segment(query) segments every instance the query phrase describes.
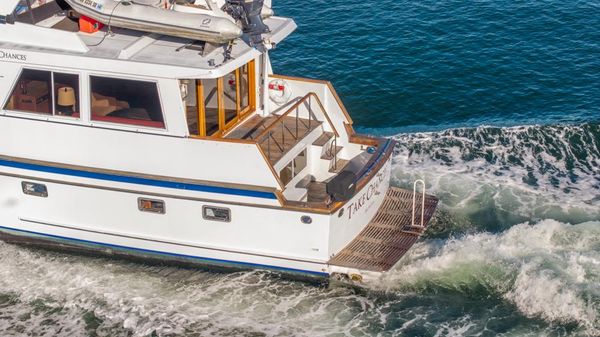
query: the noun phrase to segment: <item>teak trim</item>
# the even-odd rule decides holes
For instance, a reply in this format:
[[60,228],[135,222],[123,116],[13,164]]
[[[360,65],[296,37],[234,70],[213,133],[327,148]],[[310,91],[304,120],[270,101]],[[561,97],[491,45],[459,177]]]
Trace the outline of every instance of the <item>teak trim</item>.
[[[255,60],[251,60],[246,64],[238,68],[232,73],[216,79],[217,94],[218,126],[218,130],[211,135],[207,135],[206,124],[206,110],[204,93],[205,87],[202,79],[195,79],[196,87],[197,105],[198,131],[196,135],[190,135],[191,138],[205,139],[203,137],[219,138],[223,137],[230,131],[236,127],[256,110],[257,93],[256,92],[256,64]],[[230,74],[235,74],[236,90],[236,116],[227,122],[225,116],[225,100],[224,93],[225,85],[224,80]],[[247,93],[248,105],[244,107],[240,106],[243,99],[241,92],[241,88],[243,72],[247,74]],[[241,70],[246,66],[246,72]]]
[[[262,148],[259,143],[254,143],[257,147],[259,152],[263,158],[265,162],[271,171],[277,181],[281,191],[285,189],[285,186],[281,180],[278,173],[275,171],[274,167],[270,162],[266,154]],[[281,198],[285,199],[282,194],[277,196],[281,204],[283,205]]]
[[196,97],[198,112],[197,110],[198,116],[197,120],[198,124],[198,136],[206,136],[206,126],[205,122],[206,118],[206,112],[204,102],[204,88],[202,80],[196,79]]

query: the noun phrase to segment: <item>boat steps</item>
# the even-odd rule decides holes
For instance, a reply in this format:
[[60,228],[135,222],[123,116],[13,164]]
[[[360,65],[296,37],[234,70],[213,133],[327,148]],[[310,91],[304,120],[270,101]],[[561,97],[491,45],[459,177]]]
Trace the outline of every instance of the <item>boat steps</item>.
[[325,131],[312,145],[317,146],[324,146],[334,137],[334,133]]
[[331,147],[327,149],[323,155],[322,154],[321,159],[327,160],[331,160],[335,158],[338,153],[342,150],[343,146],[331,146]]
[[340,173],[350,161],[348,160],[342,159],[338,159],[335,163],[334,165],[333,162],[329,170],[330,173]]
[[[425,194],[425,204],[423,208],[419,207],[412,214],[413,192],[411,191],[394,187],[390,187],[381,206],[369,224],[360,232],[358,236],[328,262],[329,265],[351,268],[368,271],[385,272],[394,266],[418,240],[427,227],[438,203],[438,198]],[[420,219],[422,211],[424,220],[423,226],[412,226],[412,218]],[[423,195],[419,193],[416,198],[421,199]]]

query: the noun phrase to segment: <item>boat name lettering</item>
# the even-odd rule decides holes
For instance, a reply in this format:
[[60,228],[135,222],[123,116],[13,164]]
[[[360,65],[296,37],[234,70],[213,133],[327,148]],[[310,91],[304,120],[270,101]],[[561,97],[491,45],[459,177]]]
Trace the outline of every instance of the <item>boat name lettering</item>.
[[96,9],[101,10],[103,7],[103,5],[94,1],[90,0],[77,0],[84,5],[92,7]]
[[357,199],[348,206],[347,207],[348,219],[351,219],[353,215],[359,211],[372,197],[380,194],[379,188],[385,180],[386,175],[381,170],[373,179],[373,180],[366,189],[364,193]]
[[0,59],[8,59],[20,61],[27,61],[27,55],[22,54],[10,53],[2,51],[0,51]]

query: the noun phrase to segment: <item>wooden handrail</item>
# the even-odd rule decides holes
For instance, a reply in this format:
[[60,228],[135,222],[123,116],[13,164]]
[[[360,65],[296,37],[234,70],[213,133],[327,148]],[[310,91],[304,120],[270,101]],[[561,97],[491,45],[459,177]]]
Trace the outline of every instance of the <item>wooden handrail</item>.
[[319,98],[314,92],[309,93],[309,95],[311,95],[315,97],[325,117],[333,130],[334,133],[336,137],[339,137],[340,136],[338,132],[332,122],[327,112]]
[[[280,115],[273,123],[266,128],[258,135],[254,139],[260,142],[260,139],[264,138],[267,134],[281,122],[284,118],[290,114],[302,104],[311,97],[315,98],[327,120],[333,130],[334,134],[339,138],[339,134],[330,119],[324,107],[316,93],[310,92],[304,96],[293,105],[284,113]],[[309,106],[309,113],[311,112]]]

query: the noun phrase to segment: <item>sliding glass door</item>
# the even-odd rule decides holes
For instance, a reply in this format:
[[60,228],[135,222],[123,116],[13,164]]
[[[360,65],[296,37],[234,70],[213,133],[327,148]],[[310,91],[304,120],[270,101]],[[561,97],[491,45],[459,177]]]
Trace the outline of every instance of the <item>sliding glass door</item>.
[[[215,79],[189,80],[182,82],[186,84],[186,101],[188,124],[190,134],[198,136],[212,136],[217,137],[221,136],[241,121],[255,109],[256,96],[255,83],[255,62],[252,61],[221,78]],[[190,86],[194,88],[192,93]]]

